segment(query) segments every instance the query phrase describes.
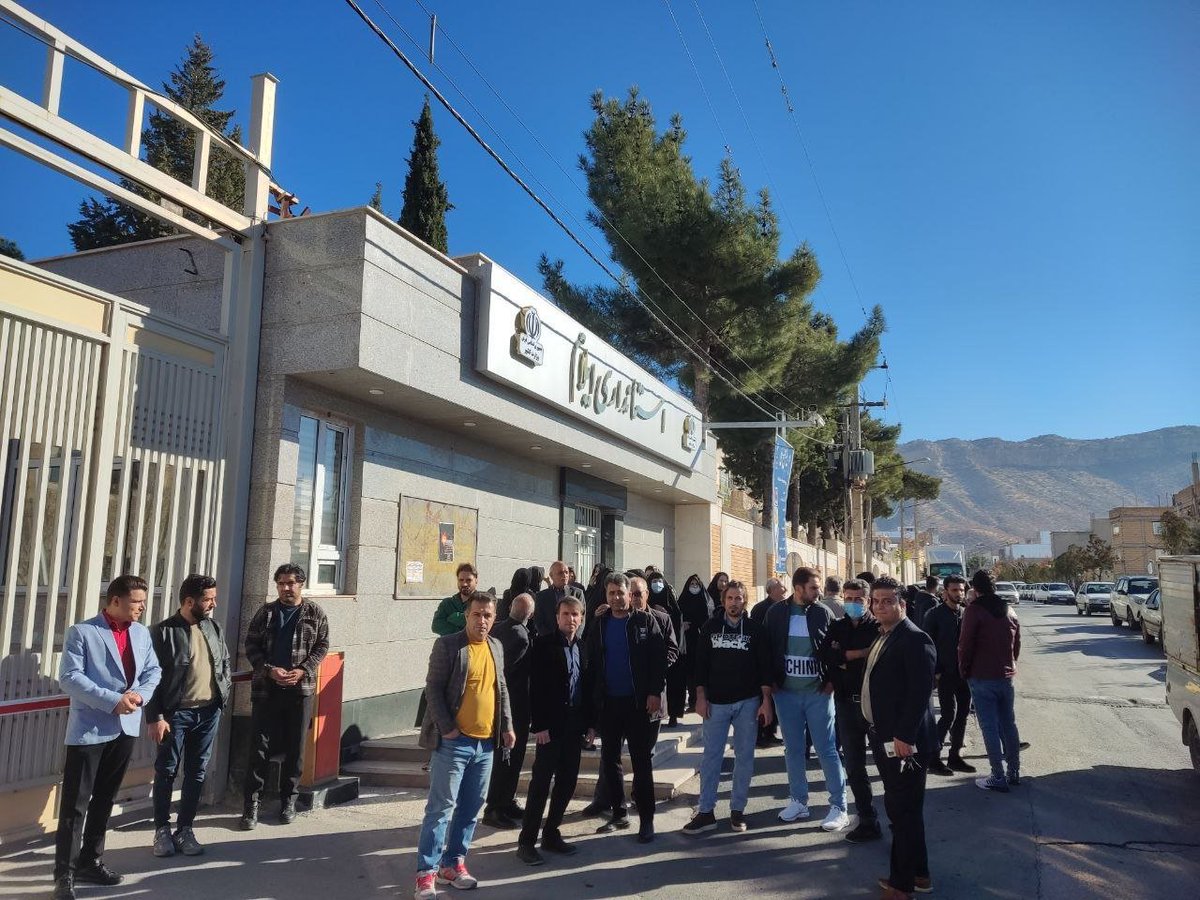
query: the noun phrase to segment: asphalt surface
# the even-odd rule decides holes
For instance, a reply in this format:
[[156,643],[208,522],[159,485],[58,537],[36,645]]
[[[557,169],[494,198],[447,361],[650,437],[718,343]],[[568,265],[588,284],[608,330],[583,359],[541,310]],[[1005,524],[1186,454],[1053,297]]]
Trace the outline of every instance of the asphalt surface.
[[[1022,737],[1033,744],[1022,758],[1023,784],[1007,796],[980,791],[968,776],[930,777],[925,813],[935,896],[945,898],[1200,898],[1200,776],[1193,772],[1174,717],[1163,701],[1164,662],[1161,651],[1103,617],[1077,617],[1071,607],[1020,606],[1024,643],[1018,679],[1018,720]],[[594,836],[596,821],[569,814],[563,833],[581,846],[578,855],[531,870],[514,858],[515,833],[479,828],[469,862],[488,898],[722,897],[750,892],[759,897],[846,898],[879,896],[875,878],[887,873],[888,841],[853,846],[818,827],[826,808],[820,769],[810,763],[813,819],[789,826],[775,819],[787,795],[782,750],[759,751],[745,835],[727,831],[728,779],[723,780],[717,808],[721,829],[695,838],[680,834],[698,794],[698,779],[688,782],[683,796],[658,807],[658,840],[648,847],[636,843],[631,832]],[[412,895],[415,839],[424,801],[422,792],[382,789],[345,806],[303,815],[290,827],[265,822],[253,833],[236,832],[236,809],[203,811],[196,834],[209,847],[204,857],[156,859],[149,853],[152,831],[144,813],[127,815],[110,834],[106,862],[127,877],[118,888],[82,887],[80,897],[246,898],[368,898]],[[29,845],[0,848],[0,896],[49,896],[52,845],[44,840]],[[966,753],[983,769],[982,742],[972,721]]]

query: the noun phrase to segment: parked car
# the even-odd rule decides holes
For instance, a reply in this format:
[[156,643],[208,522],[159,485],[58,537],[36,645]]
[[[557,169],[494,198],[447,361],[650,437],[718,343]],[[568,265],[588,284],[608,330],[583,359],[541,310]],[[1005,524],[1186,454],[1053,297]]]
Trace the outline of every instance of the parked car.
[[1023,583],[1019,591],[1019,599],[1022,601],[1033,602],[1037,589],[1042,586],[1037,583]]
[[1156,589],[1148,597],[1142,606],[1141,617],[1141,628],[1143,639],[1147,644],[1153,644],[1156,640],[1162,643],[1163,622],[1160,590]]
[[1111,592],[1114,585],[1110,582],[1083,582],[1075,596],[1077,614],[1090,616],[1093,611],[1103,612],[1109,610]]
[[1073,603],[1076,595],[1066,583],[1044,583],[1039,585],[1035,593],[1036,602],[1047,604]]
[[1141,608],[1150,594],[1160,586],[1157,578],[1145,576],[1121,576],[1115,582],[1110,601],[1110,617],[1115,628],[1125,623],[1131,630],[1137,628],[1140,622]]
[[1020,603],[1020,595],[1014,582],[997,582],[995,586],[997,595],[1005,599],[1011,604],[1015,605]]

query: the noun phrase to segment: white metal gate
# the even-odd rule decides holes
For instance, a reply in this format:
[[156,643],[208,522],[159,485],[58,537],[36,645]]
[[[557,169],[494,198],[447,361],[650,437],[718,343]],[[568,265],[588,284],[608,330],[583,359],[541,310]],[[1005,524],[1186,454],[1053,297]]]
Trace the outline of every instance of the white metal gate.
[[[190,571],[212,571],[216,561],[222,466],[221,376],[224,363],[224,341],[169,322],[115,297],[80,290],[79,286],[23,265],[2,260],[0,264],[0,702],[46,698],[59,694],[56,676],[66,627],[99,612],[105,584],[119,573],[141,574],[153,588],[143,620],[148,625],[171,613],[177,584]],[[0,788],[11,789],[55,777],[60,770],[67,709],[48,702],[35,710],[0,717]],[[139,741],[135,761],[149,760],[153,747]]]

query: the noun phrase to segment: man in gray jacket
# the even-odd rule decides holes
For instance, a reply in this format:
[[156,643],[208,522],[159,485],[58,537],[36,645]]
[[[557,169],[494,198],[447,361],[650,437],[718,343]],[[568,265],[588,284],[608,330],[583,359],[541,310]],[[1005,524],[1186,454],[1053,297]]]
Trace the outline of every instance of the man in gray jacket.
[[475,830],[476,818],[485,801],[496,744],[511,749],[516,743],[504,670],[504,651],[499,641],[488,635],[495,620],[495,596],[478,591],[467,597],[465,630],[436,639],[430,657],[425,689],[428,705],[421,727],[420,744],[431,751],[429,795],[418,842],[418,865],[414,897],[418,900],[432,900],[436,895],[435,882],[461,889],[475,888],[477,881],[468,871],[464,862]]

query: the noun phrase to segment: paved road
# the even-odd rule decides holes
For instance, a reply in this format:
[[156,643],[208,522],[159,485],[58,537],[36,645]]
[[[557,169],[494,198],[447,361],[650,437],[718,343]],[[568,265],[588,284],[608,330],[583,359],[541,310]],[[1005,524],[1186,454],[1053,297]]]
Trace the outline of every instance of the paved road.
[[[1174,718],[1163,702],[1163,663],[1160,651],[1101,617],[1078,618],[1070,607],[1020,607],[1026,646],[1019,673],[1018,717],[1023,737],[1033,743],[1023,760],[1024,785],[1007,796],[981,792],[964,776],[931,779],[926,814],[936,898],[1200,898],[1200,777],[1193,773]],[[581,841],[580,855],[530,871],[513,858],[512,834],[481,829],[470,865],[483,882],[479,897],[506,900],[533,896],[573,898],[718,898],[750,891],[758,897],[846,898],[878,896],[873,878],[887,871],[887,842],[855,847],[822,832],[816,824],[823,809],[819,769],[810,769],[817,820],[788,827],[774,818],[787,795],[782,756],[778,749],[759,758],[745,836],[719,831],[694,839],[677,833],[688,818],[696,791],[660,807],[658,842],[646,849],[627,835],[592,837],[593,822],[569,816],[566,834]],[[247,836],[231,830],[237,817],[231,809],[204,814],[197,835],[211,846],[205,858],[156,860],[149,853],[150,829],[144,817],[130,815],[109,840],[108,862],[130,876],[117,890],[85,889],[80,897],[257,898],[410,896],[416,827],[423,805],[422,795],[395,790],[366,797],[353,804],[305,816],[289,829],[266,824]],[[0,855],[0,896],[37,896],[49,885],[51,851],[45,841],[30,847],[6,847]],[[968,732],[968,756],[983,753],[974,724]],[[717,811],[726,811],[727,781]]]

